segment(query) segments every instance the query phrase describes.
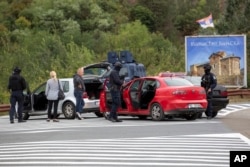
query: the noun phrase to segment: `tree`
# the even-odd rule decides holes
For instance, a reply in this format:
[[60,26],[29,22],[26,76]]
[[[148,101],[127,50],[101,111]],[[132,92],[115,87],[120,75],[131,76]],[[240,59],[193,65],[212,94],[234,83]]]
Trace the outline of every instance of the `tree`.
[[150,32],[152,32],[156,31],[155,21],[155,17],[152,11],[149,10],[149,9],[139,5],[136,6],[132,8],[130,13],[130,17],[132,21],[139,20],[140,20],[142,24],[146,25]]

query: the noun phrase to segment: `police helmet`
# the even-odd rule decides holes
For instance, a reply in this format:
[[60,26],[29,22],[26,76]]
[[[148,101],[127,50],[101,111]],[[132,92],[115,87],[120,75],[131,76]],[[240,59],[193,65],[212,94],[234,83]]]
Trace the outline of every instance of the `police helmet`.
[[203,70],[211,70],[211,68],[212,68],[210,64],[206,64],[206,66],[205,64],[203,68],[205,69]]
[[116,67],[121,68],[122,66],[122,64],[118,61],[113,65]]
[[21,73],[21,69],[19,67],[15,67],[13,71],[15,73]]

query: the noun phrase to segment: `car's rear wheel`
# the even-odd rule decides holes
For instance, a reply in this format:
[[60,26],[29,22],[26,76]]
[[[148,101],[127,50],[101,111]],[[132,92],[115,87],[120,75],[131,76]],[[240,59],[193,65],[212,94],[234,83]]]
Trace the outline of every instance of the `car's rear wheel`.
[[160,121],[164,120],[165,116],[162,108],[160,104],[156,103],[153,103],[150,108],[150,115],[151,113],[152,120],[156,121]]
[[75,117],[75,105],[71,102],[66,102],[63,106],[62,111],[65,117],[65,118],[70,119],[74,119]]

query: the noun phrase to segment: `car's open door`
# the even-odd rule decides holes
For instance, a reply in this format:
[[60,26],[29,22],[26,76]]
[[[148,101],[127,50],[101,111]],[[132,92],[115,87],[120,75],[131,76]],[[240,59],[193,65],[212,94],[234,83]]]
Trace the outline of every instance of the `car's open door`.
[[30,111],[32,109],[31,104],[31,93],[28,83],[26,83],[26,88],[23,92],[24,97],[23,110],[24,111]]
[[134,109],[139,109],[140,107],[140,102],[141,90],[141,86],[142,80],[141,79],[138,79],[134,80],[129,89],[129,93],[131,101],[131,103]]
[[112,104],[112,100],[109,87],[109,80],[108,78],[104,81],[103,86],[103,88],[100,93],[100,112],[103,112],[110,111],[110,109]]
[[32,93],[31,97],[31,101],[32,107],[34,111],[43,111],[47,110],[48,105],[48,101],[45,94],[46,84],[47,83],[45,83],[41,85]]

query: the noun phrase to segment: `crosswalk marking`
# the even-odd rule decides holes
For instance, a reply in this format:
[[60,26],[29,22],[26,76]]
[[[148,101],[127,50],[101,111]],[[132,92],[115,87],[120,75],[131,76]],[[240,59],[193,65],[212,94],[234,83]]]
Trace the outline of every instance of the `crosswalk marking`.
[[250,151],[250,142],[240,134],[236,133],[231,133],[229,134],[214,134],[192,135],[170,136],[147,137],[139,138],[98,139],[75,140],[31,142],[10,143],[4,144],[0,144],[0,166],[10,167],[19,166],[59,166],[57,165],[66,166],[115,167],[159,166],[200,166],[223,167],[229,165],[229,151],[231,150]]
[[250,104],[228,104],[226,108],[222,109],[218,112],[218,116],[221,117],[225,116],[233,112],[236,112],[241,110],[248,109],[250,108]]

